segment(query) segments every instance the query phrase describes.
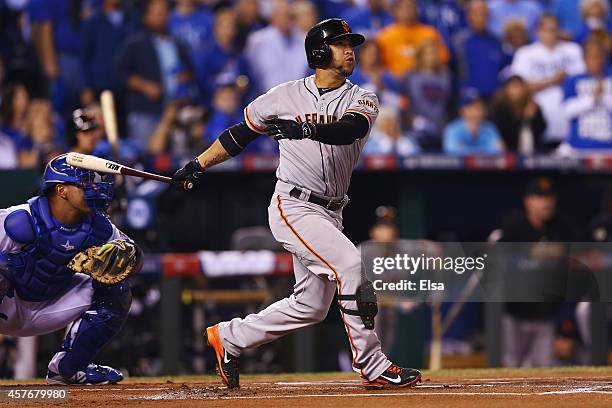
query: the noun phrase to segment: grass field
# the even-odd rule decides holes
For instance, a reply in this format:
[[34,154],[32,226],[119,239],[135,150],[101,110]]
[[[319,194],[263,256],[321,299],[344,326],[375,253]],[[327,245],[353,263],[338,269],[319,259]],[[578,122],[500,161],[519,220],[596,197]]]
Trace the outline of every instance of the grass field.
[[[69,387],[68,402],[9,402],[6,406],[40,407],[44,406],[131,407],[165,406],[178,407],[214,406],[251,407],[330,407],[359,406],[388,408],[409,406],[424,407],[503,407],[507,406],[534,407],[612,407],[612,367],[570,367],[551,369],[458,369],[434,372],[424,371],[423,382],[415,388],[401,389],[366,390],[355,375],[348,373],[320,373],[249,375],[242,376],[240,390],[226,390],[214,376],[187,376],[147,378],[137,377],[128,378],[118,385],[91,387],[77,386]],[[42,379],[28,382],[4,381],[0,383],[3,394],[11,387],[41,389]]]

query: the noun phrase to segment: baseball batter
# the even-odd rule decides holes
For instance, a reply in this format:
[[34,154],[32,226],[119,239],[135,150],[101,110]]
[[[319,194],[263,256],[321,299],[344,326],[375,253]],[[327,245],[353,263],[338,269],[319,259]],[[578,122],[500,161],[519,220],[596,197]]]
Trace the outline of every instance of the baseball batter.
[[110,367],[91,363],[92,359],[120,329],[127,318],[131,302],[130,288],[127,281],[110,284],[102,283],[83,273],[78,273],[67,267],[74,256],[89,248],[100,246],[105,250],[98,253],[100,260],[115,266],[135,265],[135,271],[139,268],[141,255],[136,246],[114,226],[104,212],[112,200],[113,182],[102,180],[100,175],[92,171],[78,169],[67,164],[65,154],[54,159],[47,165],[44,175],[42,193],[24,204],[0,210],[0,334],[21,337],[45,334],[70,326],[60,349],[53,357],[48,366],[47,379],[48,384],[104,384],[115,383],[123,379],[122,373]]
[[269,208],[270,228],[276,239],[292,254],[296,281],[292,295],[275,303],[258,313],[208,327],[205,334],[208,344],[214,348],[217,358],[217,371],[229,388],[239,387],[238,358],[243,350],[270,342],[295,330],[322,321],[326,316],[337,288],[341,313],[352,351],[352,365],[368,387],[411,386],[420,381],[421,375],[418,370],[402,368],[392,364],[382,352],[380,342],[374,330],[374,320],[377,310],[375,294],[371,284],[362,275],[360,252],[342,232],[342,210],[349,202],[347,195],[351,175],[378,113],[378,101],[376,95],[347,81],[356,64],[353,48],[365,42],[363,36],[352,32],[347,23],[340,19],[328,19],[317,24],[307,33],[305,45],[309,66],[315,70],[315,75],[279,85],[253,101],[244,109],[244,121],[225,130],[209,149],[174,174],[173,178],[177,186],[183,186],[186,181],[196,182],[207,168],[239,154],[250,141],[263,134],[274,137],[280,143],[280,163],[276,173],[278,180]]

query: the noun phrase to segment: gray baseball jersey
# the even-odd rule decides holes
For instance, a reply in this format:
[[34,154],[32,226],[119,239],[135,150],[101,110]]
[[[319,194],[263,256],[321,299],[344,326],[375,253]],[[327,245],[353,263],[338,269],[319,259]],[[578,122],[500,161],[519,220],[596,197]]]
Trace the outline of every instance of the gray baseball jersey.
[[[371,128],[378,114],[379,103],[375,93],[363,89],[347,80],[343,85],[320,96],[313,76],[289,82],[276,86],[250,103],[244,110],[245,120],[250,129],[263,134],[264,120],[275,116],[282,119],[291,119],[300,122],[307,121],[317,123],[331,123],[338,120],[347,112],[353,112],[363,115],[368,121]],[[327,197],[343,197],[348,189],[351,175],[369,135],[369,131],[365,137],[349,145],[330,145],[307,139],[301,140],[280,140],[280,162],[276,175],[279,180],[298,186]]]

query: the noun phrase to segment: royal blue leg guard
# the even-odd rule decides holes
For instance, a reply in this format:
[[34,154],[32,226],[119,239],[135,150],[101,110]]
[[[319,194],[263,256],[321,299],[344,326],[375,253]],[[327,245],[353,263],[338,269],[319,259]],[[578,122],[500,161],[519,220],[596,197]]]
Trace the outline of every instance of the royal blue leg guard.
[[94,357],[110,340],[121,328],[127,318],[131,302],[131,294],[129,282],[125,281],[112,285],[108,285],[93,281],[94,293],[90,309],[86,311],[73,323],[64,340],[62,349],[54,356],[48,368],[66,378],[73,376],[76,372],[84,370]]

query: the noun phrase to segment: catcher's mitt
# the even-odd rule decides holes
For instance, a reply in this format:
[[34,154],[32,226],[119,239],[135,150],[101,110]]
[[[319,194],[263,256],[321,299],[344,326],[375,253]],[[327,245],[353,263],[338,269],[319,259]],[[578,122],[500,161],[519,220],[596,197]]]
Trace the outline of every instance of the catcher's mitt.
[[137,249],[135,245],[129,242],[122,240],[113,240],[99,246],[89,248],[75,255],[67,266],[74,271],[88,274],[95,280],[107,284],[113,284],[121,281],[125,279],[135,270],[137,257]]

